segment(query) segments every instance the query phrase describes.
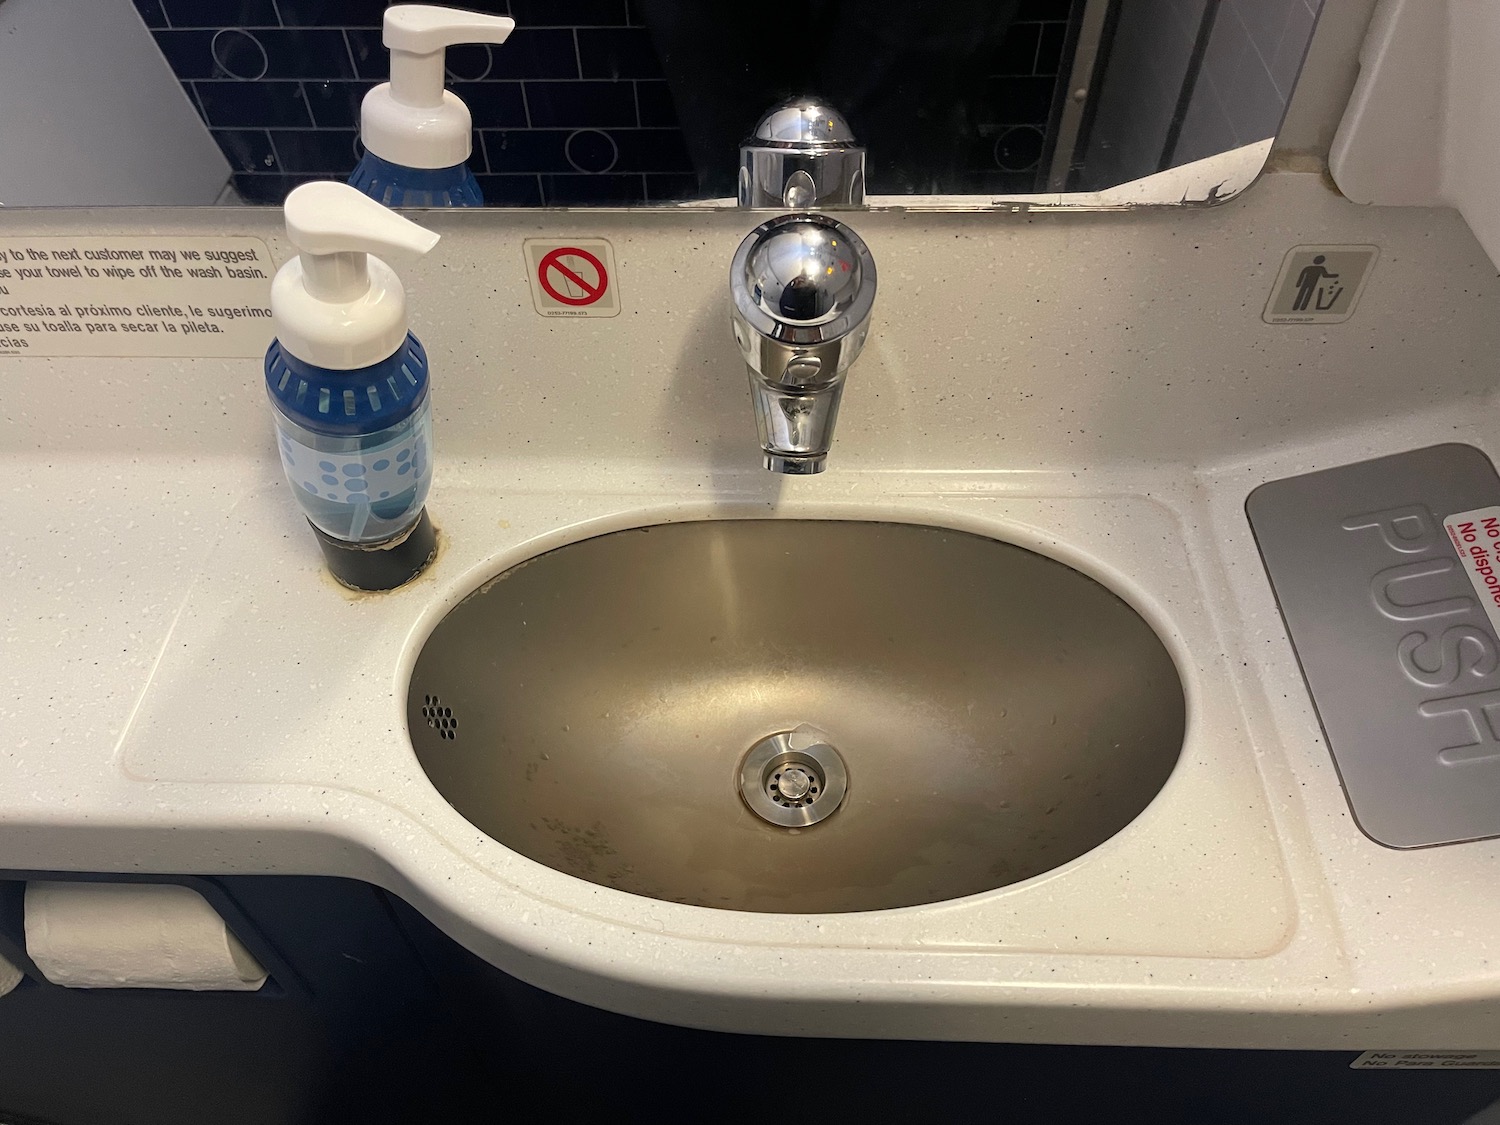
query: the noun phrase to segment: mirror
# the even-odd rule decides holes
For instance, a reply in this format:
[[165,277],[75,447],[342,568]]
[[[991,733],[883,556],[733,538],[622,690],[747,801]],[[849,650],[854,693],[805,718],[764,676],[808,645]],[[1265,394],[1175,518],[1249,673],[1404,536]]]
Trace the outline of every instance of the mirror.
[[[868,186],[873,205],[946,206],[1213,202],[1234,194],[1257,176],[1280,124],[1323,0],[954,0],[938,6],[881,0],[807,0],[792,19],[768,20],[765,8],[690,0],[467,0],[461,7],[513,15],[519,26],[504,47],[453,47],[447,58],[449,87],[469,105],[475,124],[473,167],[489,204],[497,206],[732,206],[739,143],[764,111],[790,95],[813,93],[843,111],[868,153]],[[348,176],[360,153],[357,128],[360,99],[388,70],[379,30],[383,0],[0,0],[0,99],[37,109],[0,119],[0,204],[16,206],[190,203],[277,204],[300,181]]]

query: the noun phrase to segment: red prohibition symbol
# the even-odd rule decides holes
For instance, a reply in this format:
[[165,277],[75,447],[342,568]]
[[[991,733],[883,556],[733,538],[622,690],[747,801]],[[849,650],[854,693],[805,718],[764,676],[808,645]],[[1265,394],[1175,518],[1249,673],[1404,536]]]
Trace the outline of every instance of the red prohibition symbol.
[[[569,306],[586,306],[598,302],[606,291],[609,279],[603,263],[593,254],[575,247],[559,247],[548,252],[538,264],[538,277],[543,290],[554,299]],[[596,279],[590,281],[585,275],[589,270],[576,270],[561,260],[566,257],[581,259],[597,273]],[[583,296],[573,296],[553,283],[553,271],[582,291]]]

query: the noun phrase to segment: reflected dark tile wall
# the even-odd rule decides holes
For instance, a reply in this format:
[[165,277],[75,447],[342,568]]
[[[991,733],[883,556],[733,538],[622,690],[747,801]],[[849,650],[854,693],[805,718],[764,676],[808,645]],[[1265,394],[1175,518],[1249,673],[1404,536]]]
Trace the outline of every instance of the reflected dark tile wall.
[[[449,82],[473,113],[476,133],[472,165],[489,202],[496,205],[622,204],[680,200],[696,194],[696,177],[651,37],[625,0],[470,0],[457,6],[515,17],[519,27],[503,47],[472,46],[449,50]],[[384,0],[134,0],[137,9],[233,168],[233,185],[248,202],[278,204],[295,185],[313,179],[347,177],[358,158],[358,111],[364,92],[387,76],[387,59],[378,31]],[[994,60],[980,60],[989,77],[987,103],[981,110],[983,146],[968,159],[971,172],[987,191],[1033,191],[1059,74],[1073,0],[1024,0],[1019,16]]]
[[986,103],[977,109],[983,146],[971,156],[970,170],[985,192],[1011,193],[1045,191],[1048,169],[1041,166],[1060,82],[1066,82],[1071,61],[1064,57],[1071,24],[1081,15],[1082,4],[1072,0],[1023,0],[1015,22],[1004,39],[986,85]]

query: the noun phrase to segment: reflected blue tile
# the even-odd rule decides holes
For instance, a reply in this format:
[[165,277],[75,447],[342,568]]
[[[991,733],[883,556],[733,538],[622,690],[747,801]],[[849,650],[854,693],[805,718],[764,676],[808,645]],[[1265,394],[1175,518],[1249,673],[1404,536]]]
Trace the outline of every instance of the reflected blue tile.
[[604,81],[558,82],[537,81],[527,83],[525,92],[532,125],[536,127],[580,128],[584,127],[633,126],[637,124],[635,93],[630,84]]
[[610,134],[618,149],[618,159],[612,170],[620,172],[682,173],[694,171],[683,134],[678,129],[638,129],[634,130],[621,130]]
[[510,0],[511,13],[520,26],[622,26],[628,22],[625,0]]
[[678,118],[675,104],[669,83],[662,81],[643,81],[635,82],[637,104],[639,108],[639,125],[646,127],[678,127]]
[[305,82],[303,86],[314,124],[320,127],[343,128],[358,126],[360,108],[364,95],[375,84],[367,81],[341,81]]
[[134,0],[134,6],[148,28],[163,28],[168,26],[168,21],[160,0]]
[[545,204],[551,206],[644,203],[646,199],[644,177],[637,175],[591,175],[566,174],[562,175],[544,175],[540,177]]
[[356,148],[357,130],[274,130],[269,133],[283,171],[291,173],[315,173],[338,178],[346,178],[357,162]]
[[282,170],[278,162],[268,134],[265,130],[240,130],[214,129],[211,134],[233,169],[240,172],[273,172]]
[[281,24],[273,0],[159,0],[170,25],[176,28],[277,27]]
[[300,85],[295,82],[268,82],[247,83],[227,81],[192,82],[208,124],[215,127],[287,127],[312,126],[312,121]]
[[485,130],[481,132],[489,171],[493,173],[524,173],[569,172],[574,171],[566,156],[566,145],[569,132],[558,130],[513,130],[497,131]]
[[611,79],[634,78],[659,78],[663,76],[660,61],[648,31],[636,28],[602,28],[598,29],[581,29],[576,32],[582,77]]
[[538,176],[531,175],[497,175],[481,174],[476,177],[488,206],[516,207],[535,207],[543,204]]

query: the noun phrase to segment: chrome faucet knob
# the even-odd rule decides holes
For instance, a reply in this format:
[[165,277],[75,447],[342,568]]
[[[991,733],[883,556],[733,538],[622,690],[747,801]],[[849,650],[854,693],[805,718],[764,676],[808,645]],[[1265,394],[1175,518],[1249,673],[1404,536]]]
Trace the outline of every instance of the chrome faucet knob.
[[865,149],[857,143],[847,122],[836,110],[808,97],[778,105],[761,118],[751,136],[741,144],[738,199],[740,207],[806,210],[863,207],[865,196]]
[[850,316],[864,317],[873,301],[873,287],[865,284],[866,261],[873,271],[873,262],[859,237],[836,221],[818,216],[789,216],[787,221],[765,223],[753,233],[742,265],[744,293],[770,319],[763,328],[778,338],[817,343],[848,332]]
[[756,227],[741,244],[732,260],[730,275],[732,328],[749,374],[766,467],[782,473],[812,474],[824,469],[834,430],[845,374],[865,344],[876,291],[874,258],[861,238],[845,225],[823,214],[793,214],[774,218]]

